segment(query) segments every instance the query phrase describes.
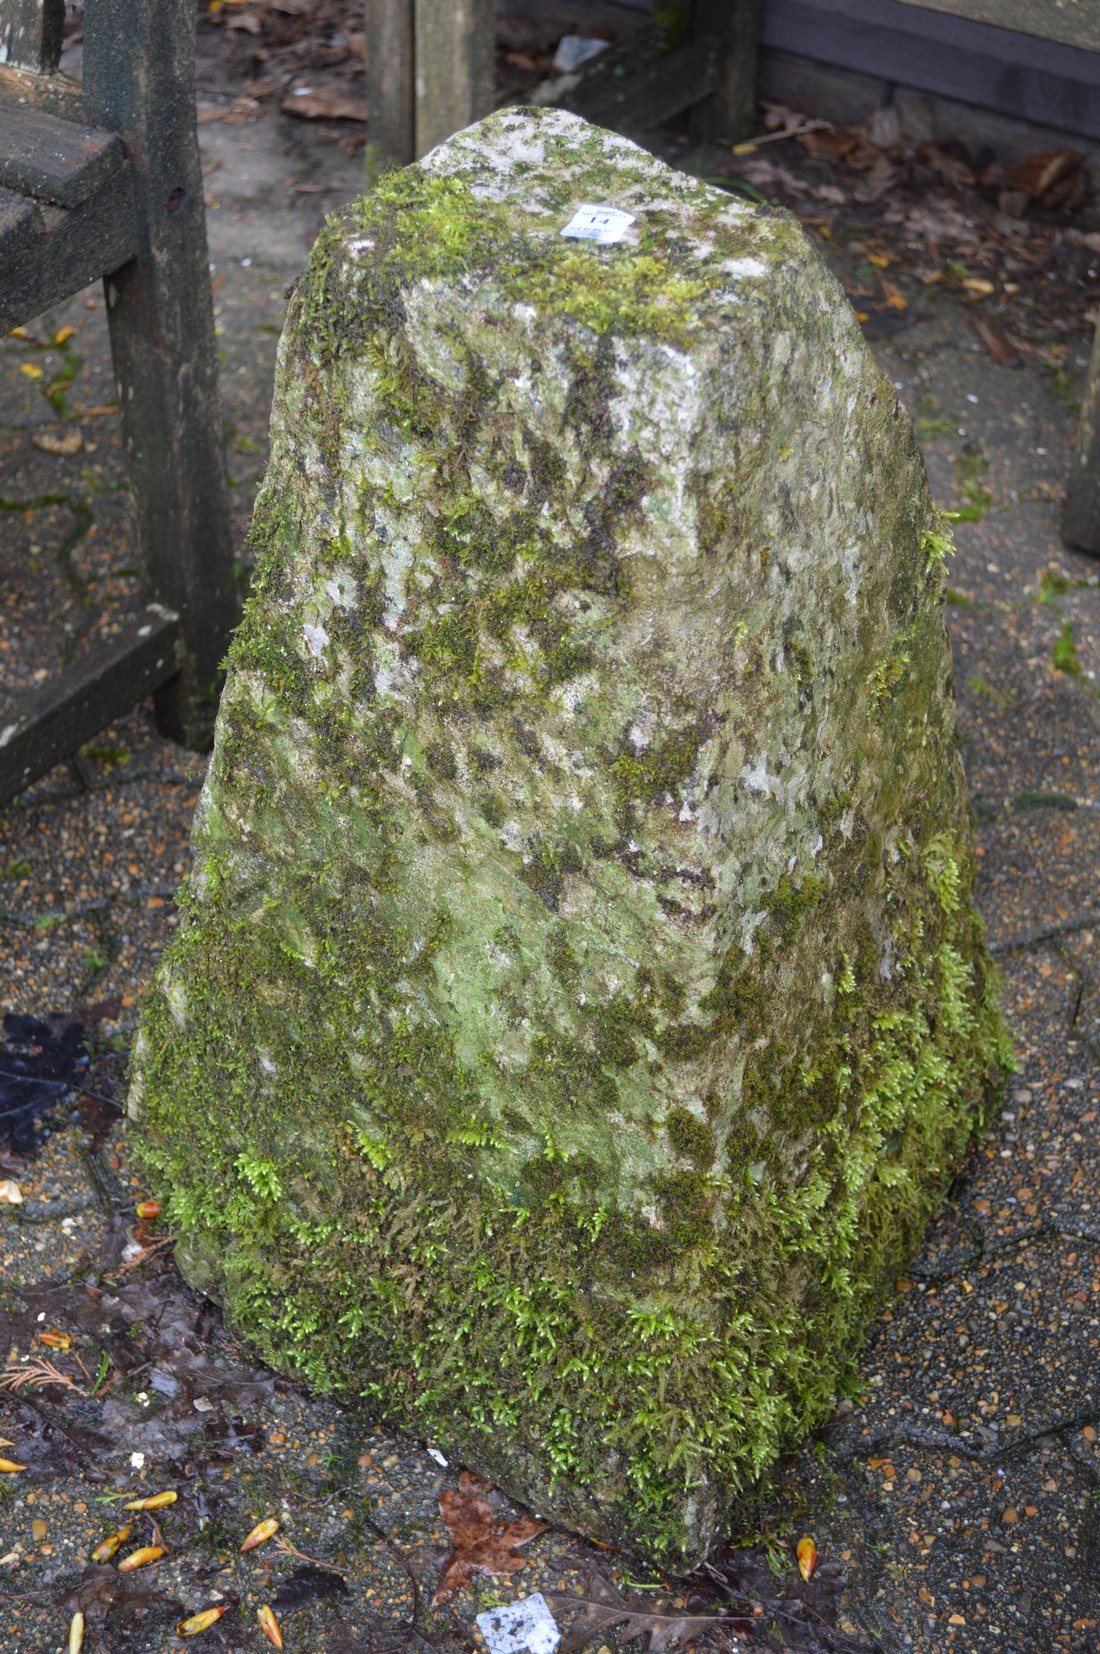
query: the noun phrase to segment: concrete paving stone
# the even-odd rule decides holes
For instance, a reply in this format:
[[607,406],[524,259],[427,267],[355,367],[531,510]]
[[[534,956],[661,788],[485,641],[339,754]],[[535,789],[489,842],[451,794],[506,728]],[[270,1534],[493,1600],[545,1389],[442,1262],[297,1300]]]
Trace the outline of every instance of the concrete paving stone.
[[859,1411],[860,1433],[874,1447],[901,1437],[985,1457],[1019,1449],[1034,1437],[1085,1424],[1100,1415],[1100,1245],[1045,1234],[986,1256],[961,1274],[938,1284],[908,1280],[892,1306],[882,1312],[864,1364],[865,1381],[873,1386],[870,1399]]
[[1054,668],[1054,650],[1062,622],[1044,603],[998,611],[987,608],[951,608],[949,614],[965,759],[973,796],[993,809],[1008,808],[1024,793],[1033,804],[1038,793],[1050,792],[1086,806],[1100,805],[1100,701],[1089,682]]
[[884,1628],[890,1627],[896,1648],[963,1654],[1029,1654],[1052,1648],[1090,1654],[1095,1647],[1097,1597],[1086,1556],[1093,1508],[1093,1482],[1054,1437],[1003,1464],[970,1458],[962,1451],[931,1451],[902,1441],[855,1460],[845,1481],[851,1505],[858,1506],[867,1574],[861,1583]]
[[[1029,795],[1018,793],[1001,806],[1001,813],[980,823],[978,834],[979,868],[978,897],[991,945],[998,954],[1018,939],[1024,942],[1046,931],[1056,931],[1060,926],[1085,922],[1094,910],[1100,927],[1100,810],[1067,811],[1047,804],[1021,806],[1015,802]],[[1050,797],[1053,789],[1040,787],[1031,796]],[[995,780],[1010,786],[1020,778],[1000,776]],[[989,807],[986,794],[977,796],[978,809]]]
[[[65,1131],[49,1137],[41,1152],[15,1177],[23,1197],[23,1205],[0,1205],[0,1278],[9,1289],[49,1279],[67,1278],[98,1255],[105,1220],[97,1188],[77,1133]],[[49,1348],[32,1345],[20,1353],[50,1358]]]

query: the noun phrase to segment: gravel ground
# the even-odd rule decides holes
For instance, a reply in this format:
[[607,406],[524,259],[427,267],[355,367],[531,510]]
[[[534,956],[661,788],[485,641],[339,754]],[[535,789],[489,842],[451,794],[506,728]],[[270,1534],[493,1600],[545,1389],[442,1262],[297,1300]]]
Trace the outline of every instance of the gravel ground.
[[[932,249],[886,206],[820,205],[821,171],[787,162],[806,190],[792,198],[859,306],[869,248],[886,258],[906,304],[870,307],[866,331],[921,432],[937,501],[962,511],[948,616],[980,859],[979,901],[1000,966],[1019,1067],[999,1116],[967,1156],[913,1266],[875,1321],[852,1389],[827,1429],[761,1493],[755,1523],[724,1568],[762,1608],[745,1626],[687,1640],[725,1649],[773,1646],[1019,1654],[1100,1650],[1100,881],[1100,563],[1061,546],[1057,520],[1087,348],[1085,248],[1048,237],[998,321],[1026,343],[1011,367],[984,348],[962,280],[926,281]],[[598,1582],[660,1584],[631,1563],[553,1529],[525,1545],[522,1572],[476,1580],[437,1610],[430,1606],[450,1544],[438,1503],[457,1475],[419,1444],[255,1370],[209,1308],[183,1288],[152,1223],[140,1222],[116,1105],[142,992],[176,921],[172,903],[205,761],[161,741],[144,706],[85,748],[80,773],[60,767],[0,814],[0,993],[5,1011],[84,1015],[94,1062],[71,1125],[49,1137],[35,1159],[4,1158],[0,1175],[19,1184],[22,1205],[0,1205],[0,1338],[10,1359],[50,1359],[66,1381],[0,1392],[0,1453],[29,1468],[0,1476],[0,1648],[53,1654],[80,1608],[91,1650],[182,1650],[175,1624],[209,1606],[228,1607],[196,1647],[263,1648],[255,1608],[273,1603],[289,1649],[471,1648],[477,1611],[534,1590],[584,1592]],[[137,604],[133,549],[115,420],[102,300],[90,292],[0,344],[0,572],[4,593],[0,688],[27,688]],[[354,126],[305,127],[265,105],[239,124],[202,123],[230,471],[240,551],[266,444],[266,420],[284,287],[303,261],[323,210],[359,188]],[[125,1576],[90,1553],[126,1519],[135,1524],[124,1548],[164,1542],[164,1558]],[[813,1533],[826,1583],[816,1598],[796,1581],[792,1545]],[[233,106],[209,40],[201,96],[208,112]],[[667,1605],[718,1601],[712,1579],[646,1596]],[[124,1499],[177,1490],[173,1506],[123,1518]],[[268,1543],[242,1555],[242,1537],[265,1515],[282,1524]],[[44,433],[81,439],[67,455],[34,445]],[[517,1514],[493,1493],[494,1521]]]

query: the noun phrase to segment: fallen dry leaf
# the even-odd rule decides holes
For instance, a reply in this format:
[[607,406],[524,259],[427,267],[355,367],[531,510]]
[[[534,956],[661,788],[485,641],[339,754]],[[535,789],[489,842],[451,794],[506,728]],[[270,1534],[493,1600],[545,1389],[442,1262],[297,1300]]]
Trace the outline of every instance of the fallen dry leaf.
[[176,1502],[178,1496],[175,1491],[168,1490],[157,1494],[141,1498],[128,1502],[122,1507],[126,1510],[141,1511],[162,1508]]
[[1040,200],[1058,184],[1077,171],[1085,158],[1082,152],[1062,148],[1031,155],[1017,164],[1005,164],[1004,171],[1011,182],[1033,199]]
[[708,1632],[718,1630],[736,1637],[753,1633],[753,1622],[747,1615],[725,1613],[685,1613],[682,1609],[663,1612],[637,1592],[618,1589],[599,1576],[589,1581],[584,1595],[556,1592],[546,1594],[546,1601],[555,1617],[576,1612],[575,1618],[559,1645],[557,1654],[573,1654],[599,1639],[606,1647],[609,1632],[614,1629],[618,1643],[625,1645],[645,1636],[648,1654],[662,1654],[667,1649],[691,1644]]
[[18,1390],[25,1387],[40,1388],[50,1385],[58,1385],[83,1396],[88,1393],[72,1379],[47,1360],[25,1360],[15,1366],[9,1365],[0,1377],[0,1388]]
[[81,1654],[84,1639],[85,1619],[83,1612],[77,1611],[72,1617],[70,1624],[68,1642],[68,1654]]
[[806,151],[812,158],[832,160],[844,158],[849,155],[859,147],[861,140],[854,134],[845,130],[818,130],[799,133],[799,140]]
[[184,1637],[195,1636],[207,1629],[228,1611],[228,1603],[201,1612],[178,1623],[176,1629],[179,1636]]
[[878,201],[897,181],[900,175],[897,168],[893,166],[885,154],[880,153],[852,192],[855,199],[862,204],[870,204]]
[[796,1551],[799,1571],[803,1579],[808,1582],[813,1574],[817,1559],[816,1545],[812,1537],[804,1536],[798,1543]]
[[277,1619],[270,1605],[265,1604],[257,1609],[257,1620],[267,1640],[280,1650],[284,1647],[281,1630]]
[[433,1607],[446,1602],[476,1574],[500,1575],[514,1572],[525,1565],[527,1559],[517,1554],[519,1548],[546,1530],[547,1524],[531,1516],[508,1519],[495,1513],[488,1499],[475,1490],[481,1480],[463,1472],[458,1490],[445,1489],[439,1496],[439,1509],[452,1539],[452,1550],[446,1562],[440,1583],[433,1598]]
[[209,124],[217,122],[228,124],[240,124],[249,119],[259,112],[260,104],[255,98],[241,94],[230,106],[204,106],[199,108],[196,118],[198,124]]
[[37,1333],[37,1339],[46,1346],[65,1352],[70,1348],[72,1341],[70,1335],[58,1330],[48,1330]]
[[0,1458],[0,1473],[14,1474],[27,1469],[27,1465],[9,1460],[6,1458]]
[[247,1551],[261,1544],[271,1537],[279,1528],[279,1521],[274,1518],[266,1518],[253,1528],[245,1538],[240,1547],[241,1552]]
[[1020,360],[1019,353],[1005,334],[979,309],[971,313],[971,321],[975,331],[982,343],[993,358],[1002,366],[1018,365]]
[[952,189],[959,190],[971,185],[975,182],[973,170],[964,161],[949,152],[935,142],[929,141],[920,145],[917,152],[919,159],[927,165]]
[[41,451],[57,456],[70,457],[78,453],[83,445],[83,438],[80,431],[73,429],[58,431],[51,427],[31,433],[32,445]]
[[302,119],[340,119],[365,123],[368,119],[368,112],[365,100],[340,91],[307,92],[288,97],[279,105],[283,113]]
[[132,1529],[132,1524],[128,1524],[110,1535],[91,1552],[92,1561],[99,1563],[105,1563],[116,1553],[129,1536]]
[[128,1572],[144,1566],[157,1560],[165,1554],[165,1547],[153,1545],[140,1547],[119,1562],[117,1570],[121,1573]]

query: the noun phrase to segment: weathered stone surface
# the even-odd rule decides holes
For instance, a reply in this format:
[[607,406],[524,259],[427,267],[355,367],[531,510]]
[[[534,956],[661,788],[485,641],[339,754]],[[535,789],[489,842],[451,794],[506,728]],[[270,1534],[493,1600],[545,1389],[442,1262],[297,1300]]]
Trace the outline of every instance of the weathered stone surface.
[[[910,1248],[1005,1059],[991,971],[970,899],[973,868],[941,601],[946,539],[931,505],[913,433],[836,287],[795,223],[677,175],[625,141],[561,113],[504,112],[457,137],[330,224],[293,301],[282,347],[270,467],[255,519],[259,575],[231,655],[212,768],[197,814],[184,924],[146,1005],[131,1100],[147,1167],[169,1204],[184,1267],[273,1362],[421,1431],[548,1513],[668,1562],[696,1559],[720,1533],[739,1490],[827,1409],[880,1286]],[[617,246],[582,245],[559,235],[579,203],[625,206],[637,220]]]

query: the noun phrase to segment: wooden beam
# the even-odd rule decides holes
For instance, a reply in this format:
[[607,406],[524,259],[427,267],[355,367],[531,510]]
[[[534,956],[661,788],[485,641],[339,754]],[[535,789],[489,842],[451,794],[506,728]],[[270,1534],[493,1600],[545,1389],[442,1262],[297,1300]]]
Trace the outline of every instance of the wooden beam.
[[120,133],[131,160],[138,231],[137,255],[106,279],[107,309],[126,457],[148,595],[179,616],[183,669],[156,697],[161,731],[198,748],[208,743],[216,711],[222,658],[239,608],[225,467],[201,171],[195,124],[194,73],[195,0],[95,0],[86,9],[83,68],[86,117],[92,125]]
[[65,207],[75,207],[86,201],[127,165],[124,146],[117,134],[82,126],[35,108],[0,104],[0,187]]
[[4,249],[3,281],[0,285],[0,333],[21,325],[132,259],[139,245],[129,168],[110,179],[101,191],[74,210],[27,202],[34,211],[30,237],[21,248]]
[[79,747],[179,671],[177,621],[161,612],[148,609],[125,629],[121,637],[93,649],[35,693],[15,699],[0,710],[0,804],[6,803],[56,764],[75,754]]
[[365,0],[364,14],[366,47],[366,95],[368,110],[367,173],[371,184],[388,165],[406,165],[414,159],[415,137],[413,0]]
[[1093,51],[1100,51],[1100,0],[900,0],[905,4]]
[[0,64],[44,75],[52,74],[58,67],[62,46],[64,14],[64,0],[4,0],[0,10]]
[[737,141],[748,136],[755,126],[756,79],[760,0],[694,0],[693,31],[696,37],[709,36],[717,42],[716,83],[713,92],[693,106],[690,123],[691,134],[698,142]]
[[415,152],[417,159],[461,129],[493,110],[496,11],[495,0],[413,0],[415,69]]
[[79,123],[83,121],[83,101],[80,83],[63,74],[43,75],[16,70],[0,65],[0,102],[42,109],[48,112]]
[[39,206],[33,201],[0,188],[0,267],[7,273],[14,261],[35,239],[43,234],[45,228]]
[[[595,124],[626,133],[645,132],[686,111],[719,85],[719,44],[710,36],[695,39],[674,51],[658,55],[632,51],[608,62],[596,59],[591,70],[576,77],[576,84],[555,97],[556,106],[567,108]],[[573,77],[562,77],[568,86]]]
[[1072,546],[1100,557],[1100,328],[1094,332],[1090,362],[1079,420],[1076,445],[1068,472],[1061,528],[1062,538]]

